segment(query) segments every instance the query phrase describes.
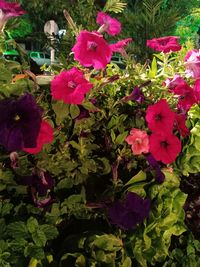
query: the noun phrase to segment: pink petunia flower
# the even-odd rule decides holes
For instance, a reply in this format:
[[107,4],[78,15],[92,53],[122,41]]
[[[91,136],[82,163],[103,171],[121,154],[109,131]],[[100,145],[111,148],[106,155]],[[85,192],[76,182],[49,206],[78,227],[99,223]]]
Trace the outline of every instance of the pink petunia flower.
[[177,86],[173,91],[174,94],[179,96],[179,98],[177,106],[180,110],[185,110],[186,112],[190,109],[192,105],[198,102],[197,98],[197,94],[196,94],[195,90],[188,85],[187,84],[183,86]]
[[116,43],[112,44],[109,45],[113,53],[114,52],[118,52],[122,54],[124,56],[125,53],[126,55],[125,48],[129,43],[133,41],[133,39],[131,38],[127,38],[122,40],[121,40]]
[[197,81],[196,79],[194,86],[194,90],[198,104],[200,101],[200,79],[198,79]]
[[74,53],[74,59],[78,61],[82,66],[89,67],[93,67],[96,69],[101,69],[105,68],[107,64],[111,61],[112,52],[111,49],[108,44],[104,39],[103,36],[96,32],[91,32],[84,30],[83,31],[82,30],[77,38],[77,41],[72,50]]
[[193,49],[195,50],[190,50],[186,55],[184,59],[185,60],[186,68],[186,73],[187,77],[191,77],[195,79],[199,79],[200,77],[200,50],[199,50]]
[[0,3],[0,29],[2,30],[4,27],[7,21],[10,17],[17,17],[26,13],[20,6],[18,3],[13,3],[7,2],[3,0],[1,0]]
[[183,86],[187,84],[186,82],[180,75],[176,74],[175,74],[173,78],[167,78],[163,83],[164,87],[165,85],[169,90],[173,90],[176,86]]
[[149,140],[150,144],[150,148],[149,150],[150,152],[157,161],[160,161],[164,163],[165,164],[169,164],[175,161],[176,158],[181,151],[181,143],[180,141],[175,135],[167,133],[168,132],[163,132],[161,133],[154,133],[150,135]]
[[53,129],[49,123],[47,121],[43,120],[41,124],[40,131],[37,140],[37,144],[35,148],[23,148],[23,150],[31,154],[36,154],[40,152],[41,151],[44,144],[51,143],[53,140]]
[[130,135],[126,137],[125,141],[130,145],[131,145],[131,148],[134,155],[139,155],[143,153],[148,153],[149,151],[149,138],[146,132],[142,130],[134,128],[130,131]]
[[121,23],[116,19],[111,17],[107,14],[103,12],[98,12],[98,14],[96,20],[97,24],[101,25],[104,30],[105,31],[109,34],[113,36],[114,36],[120,33],[121,31]]
[[173,112],[170,108],[169,104],[167,103],[166,99],[162,99],[156,103],[152,105],[148,106],[146,113],[146,120],[148,124],[149,129],[156,132],[161,132],[165,131],[169,133],[170,132],[171,133],[173,129],[174,120],[175,118],[175,112]]
[[177,129],[182,137],[184,137],[188,136],[190,132],[186,125],[186,115],[182,114],[177,114],[176,112],[175,119],[175,129]]
[[83,102],[85,93],[88,93],[93,86],[93,84],[86,80],[83,73],[75,67],[67,71],[62,71],[59,75],[55,76],[54,80],[52,80],[51,85],[51,92],[53,99],[59,100],[63,100],[65,102],[63,103],[72,104],[80,104]]
[[164,36],[166,37],[154,38],[150,40],[147,40],[147,46],[156,51],[163,52],[163,53],[167,53],[171,51],[176,52],[174,51],[179,51],[181,49],[181,45],[179,44],[177,40],[181,38],[177,36]]

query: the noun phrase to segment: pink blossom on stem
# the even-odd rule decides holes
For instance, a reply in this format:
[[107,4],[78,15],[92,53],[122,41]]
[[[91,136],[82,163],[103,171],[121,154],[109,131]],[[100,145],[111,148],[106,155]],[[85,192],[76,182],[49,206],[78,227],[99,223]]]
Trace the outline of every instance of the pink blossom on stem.
[[1,31],[4,27],[7,21],[10,17],[17,17],[26,13],[20,6],[18,3],[13,3],[7,2],[3,0],[0,0],[0,29]]
[[167,53],[173,51],[173,52],[178,51],[181,49],[181,45],[179,44],[177,40],[181,38],[177,36],[164,36],[166,37],[154,38],[150,40],[147,40],[147,46],[156,51],[163,52],[163,53]]
[[121,40],[116,43],[112,44],[110,44],[110,49],[111,47],[112,52],[116,52],[120,53],[124,56],[126,53],[125,48],[129,43],[133,41],[133,39],[131,38],[127,38],[122,40]]
[[154,133],[150,135],[149,140],[150,144],[150,148],[149,150],[150,152],[157,161],[160,161],[164,163],[165,164],[169,164],[175,161],[176,158],[181,151],[181,144],[180,140],[174,135],[166,132],[159,133]]
[[121,31],[121,23],[116,19],[111,17],[107,14],[103,12],[98,12],[98,14],[96,20],[97,24],[101,25],[103,27],[99,28],[102,29],[98,32],[102,32],[105,31],[109,34],[113,36],[114,36],[120,33]]
[[186,69],[186,73],[187,77],[191,77],[195,79],[199,79],[200,77],[200,50],[199,50],[193,49],[195,50],[190,50],[186,55],[184,59],[185,61]]
[[91,32],[84,30],[82,31],[81,31],[77,38],[77,39],[76,43],[72,49],[74,53],[74,59],[78,61],[82,66],[89,67],[93,67],[96,69],[101,69],[105,68],[107,64],[111,61],[112,52],[110,47],[106,41],[104,39],[102,35],[97,32]]
[[84,76],[83,72],[79,70],[75,67],[71,69],[66,71],[61,72],[59,75],[55,76],[54,80],[51,83],[51,92],[53,99],[59,100],[63,100],[65,104],[81,104],[83,101],[86,93],[88,93],[93,86],[94,85],[84,78]]
[[173,112],[170,108],[169,104],[167,103],[166,99],[162,99],[156,103],[152,105],[148,106],[146,113],[146,120],[148,124],[149,129],[156,132],[161,132],[165,131],[169,133],[171,133],[173,130],[174,121],[175,117],[175,112]]
[[131,145],[131,148],[134,155],[139,155],[143,153],[148,153],[149,151],[149,138],[146,132],[142,130],[134,128],[130,131],[130,135],[126,137],[125,141],[130,145]]

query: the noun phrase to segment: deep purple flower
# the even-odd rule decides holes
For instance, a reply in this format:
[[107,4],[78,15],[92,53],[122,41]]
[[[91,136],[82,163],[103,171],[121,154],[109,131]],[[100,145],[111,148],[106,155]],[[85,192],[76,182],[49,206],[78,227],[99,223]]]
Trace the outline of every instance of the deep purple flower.
[[115,202],[109,207],[108,212],[111,223],[116,225],[121,228],[125,230],[129,230],[134,229],[137,225],[138,224],[143,222],[143,220],[149,216],[150,208],[150,200],[148,199],[143,199],[138,195],[136,193],[128,192],[124,201],[117,201]]
[[11,98],[5,99],[0,101],[0,144],[4,146],[8,151],[17,151],[27,147],[31,148],[36,147],[37,138],[39,133],[42,117],[41,119],[42,112],[41,108],[36,104],[35,100],[31,94],[27,93],[17,99]]
[[126,96],[122,98],[122,101],[127,102],[131,100],[134,101],[138,102],[140,104],[144,102],[145,98],[145,97],[141,89],[141,88],[150,84],[152,82],[149,80],[140,85],[135,87],[134,88],[130,95]]
[[162,183],[164,181],[165,177],[165,176],[162,171],[161,172],[160,166],[159,164],[153,156],[152,154],[148,154],[146,157],[147,160],[149,164],[155,171],[155,180],[156,178],[157,182]]
[[39,173],[40,174],[34,173],[30,176],[23,176],[19,177],[18,182],[20,184],[28,186],[28,190],[30,193],[33,201],[35,205],[39,207],[43,207],[49,204],[54,201],[53,200],[51,194],[54,187],[54,180],[50,174],[51,173],[47,172],[42,171]]
[[131,100],[135,101],[141,104],[143,101],[144,103],[145,98],[144,95],[139,87],[135,87],[130,95],[126,96],[122,99],[124,102],[127,102]]

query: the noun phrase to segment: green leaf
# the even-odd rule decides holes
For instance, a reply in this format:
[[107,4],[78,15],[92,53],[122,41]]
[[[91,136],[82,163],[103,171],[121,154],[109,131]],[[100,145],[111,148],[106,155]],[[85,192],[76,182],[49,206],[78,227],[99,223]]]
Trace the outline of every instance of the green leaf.
[[72,105],[74,104],[70,105],[70,114],[72,118],[73,119],[74,119],[79,116],[80,112],[80,110],[78,106],[76,105]]
[[32,238],[34,242],[36,245],[36,246],[40,247],[44,247],[47,241],[46,235],[45,234],[42,230],[38,229],[33,233],[32,234]]
[[46,237],[47,240],[51,240],[55,239],[58,235],[59,233],[56,227],[52,225],[44,224],[45,225],[41,225],[40,228],[44,233]]
[[117,0],[107,0],[103,10],[105,12],[113,12],[118,13],[122,12],[125,7],[126,7],[127,3],[123,2],[125,1]]
[[34,258],[40,260],[45,258],[45,256],[44,252],[42,248],[37,246],[32,243],[30,243],[25,247],[24,252],[24,256],[27,257]]
[[140,171],[128,181],[125,185],[125,186],[140,182],[147,180],[146,179],[146,173],[141,170],[142,171]]
[[68,116],[69,112],[69,105],[64,103],[65,102],[59,101],[58,101],[54,103],[53,102],[52,107],[56,115],[56,123],[59,124]]
[[85,109],[88,109],[86,110],[93,112],[91,111],[96,111],[97,109],[98,108],[94,105],[92,105],[94,104],[90,101],[86,102],[83,102],[82,105]]
[[130,257],[126,257],[121,267],[131,267],[132,266],[132,262]]
[[38,223],[36,219],[32,217],[30,217],[27,221],[27,226],[28,230],[31,234],[35,232],[38,227]]
[[105,251],[110,251],[108,252],[114,251],[118,251],[123,247],[123,243],[122,240],[113,235],[103,234],[105,235],[97,236],[98,235],[94,236],[97,238],[89,245],[93,247],[94,246],[99,248]]
[[19,222],[14,222],[9,224],[7,227],[8,234],[14,238],[22,238],[26,239],[30,237],[29,232],[28,234],[28,230],[25,223],[21,221],[17,221]]
[[123,132],[123,133],[118,135],[115,141],[116,144],[121,144],[125,141],[124,140],[126,137],[128,133],[128,131],[127,131]]
[[150,70],[149,71],[149,78],[155,78],[155,77],[157,73],[157,66],[156,57],[154,57],[152,61]]

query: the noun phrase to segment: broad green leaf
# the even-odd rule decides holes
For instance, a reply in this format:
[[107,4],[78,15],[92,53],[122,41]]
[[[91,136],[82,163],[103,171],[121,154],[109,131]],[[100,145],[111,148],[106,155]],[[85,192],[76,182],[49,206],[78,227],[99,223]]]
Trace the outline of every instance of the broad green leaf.
[[59,233],[56,227],[52,225],[46,224],[44,224],[40,226],[41,231],[44,232],[45,235],[47,240],[51,240],[55,239],[58,235]]
[[86,110],[93,112],[91,111],[96,111],[97,109],[97,107],[90,101],[86,102],[83,102],[82,105],[85,109],[88,109]]
[[8,234],[14,238],[23,238],[25,239],[30,237],[30,235],[29,235],[27,227],[25,223],[21,221],[17,221],[19,222],[14,222],[9,224],[7,227]]
[[123,133],[118,135],[115,141],[116,144],[122,144],[124,141],[128,133],[128,131],[127,131],[123,132]]
[[70,107],[70,114],[72,119],[74,119],[79,116],[80,112],[80,110],[78,106],[76,105],[71,104]]
[[122,247],[123,245],[122,240],[113,235],[109,234],[111,235],[104,234],[106,235],[96,236],[96,239],[95,239],[90,246],[94,246],[99,248],[105,251],[119,251]]
[[32,217],[30,217],[27,221],[27,226],[28,230],[31,234],[35,232],[36,230],[37,228],[38,230],[38,223],[36,219]]
[[132,262],[130,257],[126,257],[121,267],[131,267],[132,266]]
[[56,115],[56,123],[59,124],[68,116],[69,112],[69,105],[64,103],[65,102],[59,101],[58,101],[54,103],[53,102],[52,107]]
[[124,186],[130,185],[136,183],[141,182],[146,180],[146,173],[141,170],[142,171],[140,171],[127,182]]
[[44,247],[47,241],[46,235],[45,234],[42,230],[38,229],[36,231],[32,233],[32,237],[34,242],[35,242],[36,246],[40,247]]

